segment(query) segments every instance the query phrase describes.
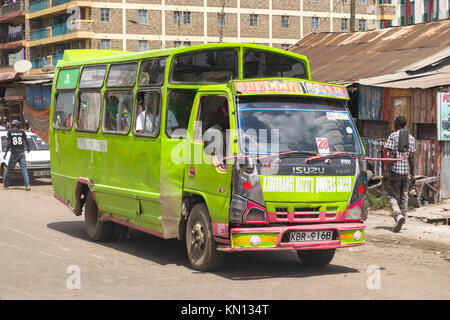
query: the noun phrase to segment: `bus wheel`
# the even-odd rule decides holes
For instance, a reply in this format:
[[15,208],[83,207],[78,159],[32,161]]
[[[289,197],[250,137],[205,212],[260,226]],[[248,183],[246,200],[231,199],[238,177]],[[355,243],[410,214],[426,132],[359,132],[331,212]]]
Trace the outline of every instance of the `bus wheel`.
[[104,241],[110,240],[113,230],[113,226],[112,222],[108,221],[104,222],[100,221],[100,214],[95,201],[91,193],[88,194],[85,206],[85,225],[86,231],[90,240],[99,242]]
[[186,245],[188,258],[193,268],[200,271],[208,271],[219,267],[223,260],[223,253],[216,250],[216,246],[213,237],[210,217],[206,205],[203,203],[199,203],[193,207],[187,221],[186,228]]
[[332,260],[334,256],[336,249],[330,249],[328,250],[301,250],[297,251],[297,253],[300,259],[303,263],[303,264],[311,266],[324,266],[330,263]]

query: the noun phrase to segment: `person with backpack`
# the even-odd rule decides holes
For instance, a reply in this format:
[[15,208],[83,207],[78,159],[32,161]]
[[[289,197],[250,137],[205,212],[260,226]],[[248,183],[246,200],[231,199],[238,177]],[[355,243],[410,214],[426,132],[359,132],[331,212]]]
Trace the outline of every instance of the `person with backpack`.
[[414,158],[416,149],[415,146],[415,138],[405,129],[407,122],[406,118],[402,116],[398,116],[394,122],[395,131],[389,135],[388,139],[384,147],[387,149],[387,158],[404,159],[402,160],[388,162],[389,172],[382,172],[386,182],[387,199],[391,207],[394,220],[393,232],[399,232],[406,220],[406,216],[408,211],[409,189],[410,183],[414,184]]
[[12,176],[13,170],[17,163],[19,163],[24,180],[26,190],[30,190],[30,183],[27,169],[26,164],[26,158],[24,150],[25,143],[27,147],[27,152],[30,152],[30,147],[25,131],[21,129],[19,129],[20,123],[18,120],[12,120],[12,129],[7,131],[7,140],[8,142],[6,150],[4,154],[4,159],[6,159],[6,156],[9,150],[11,150],[11,154],[8,163],[7,170],[5,176],[3,180],[4,185],[4,189],[8,189],[9,181]]

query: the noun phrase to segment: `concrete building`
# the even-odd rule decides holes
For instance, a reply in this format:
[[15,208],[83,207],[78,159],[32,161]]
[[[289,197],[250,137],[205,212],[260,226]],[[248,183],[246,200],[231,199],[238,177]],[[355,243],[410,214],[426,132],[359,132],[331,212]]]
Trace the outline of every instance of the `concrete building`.
[[[242,42],[263,44],[286,49],[311,32],[334,32],[347,31],[350,27],[350,0],[112,0],[82,1],[58,0],[1,0],[4,4],[0,10],[0,19],[2,62],[3,67],[11,66],[12,58],[18,59],[17,52],[21,52],[21,57],[32,62],[33,68],[30,73],[49,72],[51,68],[41,68],[47,65],[54,65],[61,58],[65,49],[94,48],[134,51],[153,49],[163,47],[185,46],[215,42]],[[356,31],[377,28],[375,0],[355,0]],[[19,42],[8,37],[10,31],[21,32],[22,38]]]
[[377,4],[380,10],[378,14],[380,15],[387,14],[390,16],[395,14],[395,18],[380,19],[380,28],[383,28],[391,26],[401,26],[437,20],[450,19],[450,0],[377,0]]

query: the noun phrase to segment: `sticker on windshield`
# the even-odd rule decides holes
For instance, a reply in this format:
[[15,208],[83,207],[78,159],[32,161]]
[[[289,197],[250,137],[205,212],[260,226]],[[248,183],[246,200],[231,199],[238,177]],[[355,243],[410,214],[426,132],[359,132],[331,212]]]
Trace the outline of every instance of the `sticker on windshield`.
[[328,112],[326,113],[328,120],[348,120],[348,115],[346,113],[336,112]]
[[316,141],[319,154],[320,153],[330,153],[329,148],[328,142],[326,138],[316,138]]
[[346,131],[348,134],[352,134],[353,132],[352,128],[350,127],[346,127]]

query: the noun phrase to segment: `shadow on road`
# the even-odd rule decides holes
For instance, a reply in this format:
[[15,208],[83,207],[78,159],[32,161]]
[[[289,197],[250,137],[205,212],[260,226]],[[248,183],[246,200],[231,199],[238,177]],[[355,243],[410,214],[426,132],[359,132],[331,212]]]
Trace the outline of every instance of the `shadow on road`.
[[[36,186],[42,186],[51,185],[52,183],[50,178],[32,178],[30,175],[30,183],[31,187]],[[10,181],[9,187],[23,187],[24,185],[24,180],[22,176],[18,177],[15,177],[12,179]],[[3,177],[1,180],[2,184],[3,182]]]
[[[342,266],[331,264],[325,267],[317,268],[303,265],[297,255],[294,251],[280,251],[278,252],[260,252],[232,253],[226,254],[224,263],[220,269],[210,273],[232,280],[250,280],[270,278],[283,278],[290,277],[294,278],[311,277],[325,275],[355,273],[359,273],[359,270]],[[115,249],[121,252],[128,254],[163,265],[174,264],[188,268],[193,271],[186,256],[185,243],[176,239],[164,240],[136,230],[130,229],[130,239],[120,242],[100,242],[96,243],[106,247]],[[84,228],[84,221],[67,221],[67,222],[48,223],[47,227],[56,231],[61,232],[73,237],[91,242],[88,238]],[[339,251],[335,253],[338,255]]]

